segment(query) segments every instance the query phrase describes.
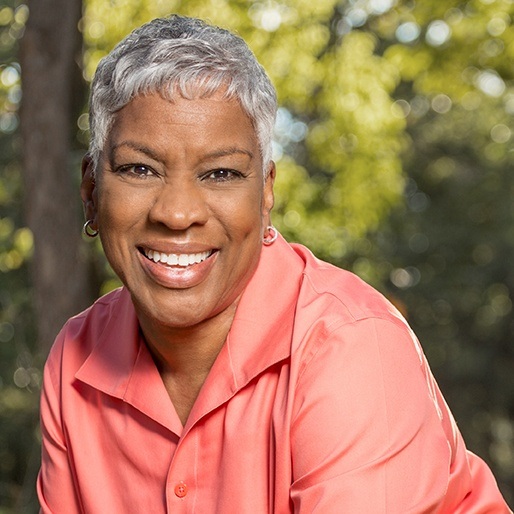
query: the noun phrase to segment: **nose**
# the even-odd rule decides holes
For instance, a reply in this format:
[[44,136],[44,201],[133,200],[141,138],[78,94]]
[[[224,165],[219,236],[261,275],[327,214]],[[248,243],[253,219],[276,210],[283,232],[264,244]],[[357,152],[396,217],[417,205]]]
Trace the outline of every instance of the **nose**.
[[172,230],[183,231],[194,225],[202,225],[206,223],[208,219],[209,211],[205,195],[200,185],[193,180],[185,179],[163,182],[161,185],[149,212],[149,219],[152,223],[164,225]]

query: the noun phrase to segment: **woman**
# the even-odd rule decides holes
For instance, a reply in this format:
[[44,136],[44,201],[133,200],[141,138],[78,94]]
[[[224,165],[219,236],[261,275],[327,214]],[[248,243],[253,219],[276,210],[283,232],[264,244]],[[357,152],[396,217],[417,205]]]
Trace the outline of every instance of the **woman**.
[[43,460],[37,486],[43,513],[293,513],[509,513],[486,464],[467,450],[427,366],[419,344],[401,316],[381,295],[349,273],[315,259],[305,247],[287,244],[270,224],[275,167],[271,159],[271,138],[276,108],[275,92],[266,75],[241,38],[197,20],[175,16],[151,22],[132,33],[100,64],[91,88],[91,151],[84,160],[82,190],[88,235],[100,235],[107,259],[125,286],[107,295],[66,324],[57,339],[46,364],[42,402]]

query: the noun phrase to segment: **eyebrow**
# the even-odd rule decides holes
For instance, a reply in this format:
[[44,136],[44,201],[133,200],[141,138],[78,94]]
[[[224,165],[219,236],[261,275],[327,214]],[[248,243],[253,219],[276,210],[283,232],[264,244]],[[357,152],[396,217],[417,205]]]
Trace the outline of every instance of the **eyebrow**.
[[254,156],[252,152],[246,149],[233,146],[235,147],[222,148],[208,153],[203,157],[207,158],[214,158],[228,156],[236,154],[241,154],[249,156],[252,159]]
[[113,144],[111,148],[111,155],[116,150],[121,147],[128,147],[138,152],[142,153],[155,160],[158,161],[159,159],[158,155],[153,151],[149,148],[145,146],[129,140],[130,141],[122,141],[118,143]]
[[[221,148],[208,153],[203,156],[203,159],[212,159],[239,154],[246,155],[253,159],[254,155],[250,150],[235,146],[230,147]],[[160,161],[159,155],[149,148],[133,141],[127,140],[112,145],[111,150],[113,152],[121,147],[128,147],[136,151],[144,154],[157,161]]]

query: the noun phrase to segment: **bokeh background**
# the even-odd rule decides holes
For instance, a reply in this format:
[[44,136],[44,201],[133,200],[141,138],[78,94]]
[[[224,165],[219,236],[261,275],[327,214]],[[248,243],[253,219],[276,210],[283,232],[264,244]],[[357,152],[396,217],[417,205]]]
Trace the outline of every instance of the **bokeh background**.
[[117,284],[96,243],[84,241],[80,234],[83,219],[78,189],[81,159],[88,141],[87,88],[99,59],[134,27],[154,17],[174,12],[202,17],[238,32],[249,43],[277,87],[280,103],[273,150],[278,169],[274,222],[289,240],[304,242],[319,256],[357,273],[384,293],[401,309],[420,338],[433,370],[469,446],[489,463],[509,504],[514,506],[514,319],[512,314],[514,235],[514,2],[510,0],[135,0],[0,0],[0,514],[37,511],[33,485],[39,464],[38,401],[42,364],[54,336],[65,319]]

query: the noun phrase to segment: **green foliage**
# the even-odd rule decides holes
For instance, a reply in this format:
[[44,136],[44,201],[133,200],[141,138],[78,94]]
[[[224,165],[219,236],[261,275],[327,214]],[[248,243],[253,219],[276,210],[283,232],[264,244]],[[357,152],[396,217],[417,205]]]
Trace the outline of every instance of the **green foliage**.
[[[423,343],[429,359],[469,446],[490,463],[507,499],[513,503],[514,453],[514,389],[511,377],[514,370],[512,303],[514,284],[511,261],[514,250],[512,150],[513,75],[509,60],[513,48],[512,3],[497,1],[436,3],[418,2],[395,8],[396,14],[375,33],[384,39],[379,45],[385,58],[396,67],[402,78],[393,96],[404,114],[409,145],[403,156],[403,166],[408,178],[404,195],[405,203],[383,222],[379,231],[370,236],[371,243],[363,253],[356,249],[354,267],[358,271],[380,270],[381,275],[370,277],[402,307]],[[407,42],[400,28],[407,22],[416,25],[420,35]],[[391,36],[393,27],[397,38],[403,36],[404,41],[395,41]]]
[[511,172],[514,157],[506,144],[493,141],[497,133],[504,139],[509,126],[501,124],[502,110],[487,101],[490,116],[457,106],[442,115],[429,114],[409,126],[414,149],[404,161],[409,178],[406,194],[406,205],[393,214],[375,237],[373,247],[378,256],[388,260],[389,292],[406,306],[409,318],[426,349],[428,357],[470,447],[491,462],[507,497],[512,501],[510,486],[514,471],[513,436],[512,426],[514,399],[512,376],[514,357],[511,341],[514,280],[510,263],[514,248],[511,196],[514,189],[514,178]]
[[36,356],[33,318],[30,301],[30,288],[26,264],[32,253],[32,236],[29,230],[23,226],[23,214],[20,209],[21,201],[21,182],[20,143],[18,133],[18,111],[21,98],[20,68],[16,57],[19,39],[22,35],[28,12],[27,7],[19,2],[3,0],[0,4],[0,511],[6,512],[22,494],[27,463],[37,436],[35,432],[41,363]]

